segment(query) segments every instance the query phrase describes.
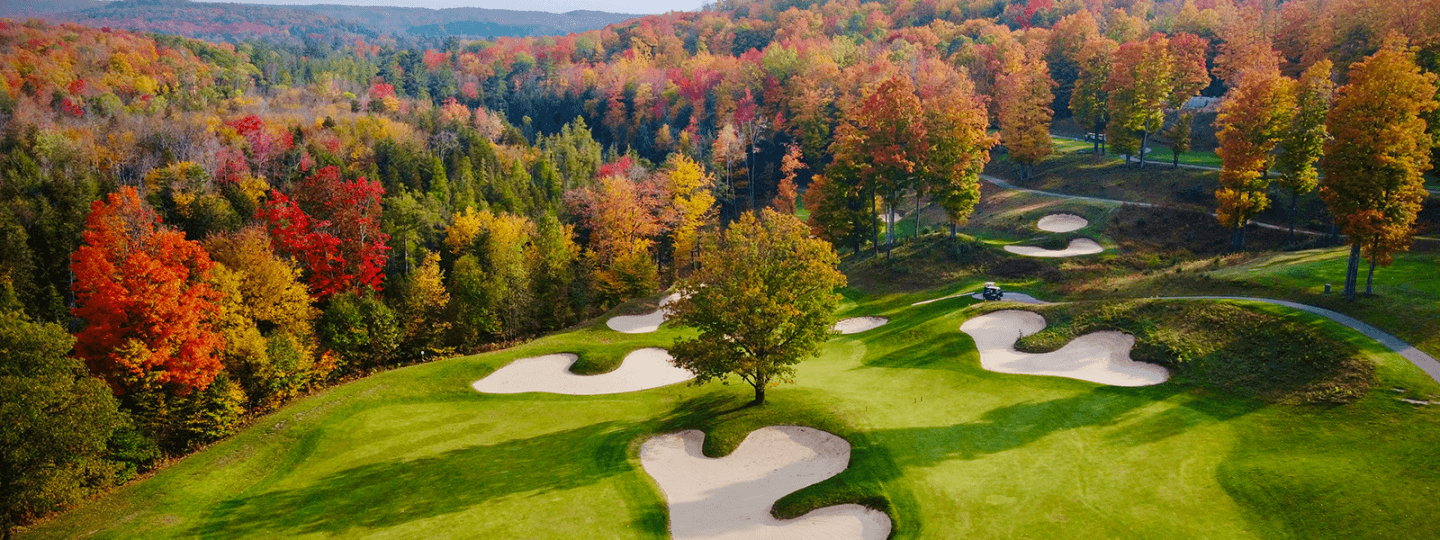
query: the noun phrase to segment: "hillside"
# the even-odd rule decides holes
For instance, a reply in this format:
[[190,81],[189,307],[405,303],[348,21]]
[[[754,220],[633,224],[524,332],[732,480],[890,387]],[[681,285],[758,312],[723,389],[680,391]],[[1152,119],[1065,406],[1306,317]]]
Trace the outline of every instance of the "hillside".
[[17,19],[40,18],[58,21],[71,21],[94,27],[108,27],[179,35],[219,42],[236,42],[253,39],[284,43],[298,43],[306,39],[328,42],[336,40],[351,42],[358,38],[489,37],[562,35],[596,29],[631,19],[634,15],[587,11],[559,14],[534,11],[498,10],[475,8],[428,9],[403,7],[326,5],[288,6],[199,2],[188,0],[123,0],[112,2],[89,0],[64,0],[38,3],[4,0],[0,5],[0,16]]
[[561,14],[543,12],[470,8],[429,9],[425,8],[381,6],[358,6],[322,4],[297,6],[292,9],[318,13],[338,19],[363,23],[381,32],[396,35],[426,35],[447,36],[452,35],[470,37],[562,35],[596,29],[631,19],[637,15],[578,10]]

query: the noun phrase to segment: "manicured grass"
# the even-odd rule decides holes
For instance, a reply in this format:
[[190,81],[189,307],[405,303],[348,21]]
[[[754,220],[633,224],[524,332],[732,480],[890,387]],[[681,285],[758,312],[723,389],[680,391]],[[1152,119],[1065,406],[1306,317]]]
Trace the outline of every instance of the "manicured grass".
[[1440,534],[1433,518],[1440,510],[1440,471],[1431,466],[1440,455],[1440,408],[1401,404],[1395,397],[1440,395],[1440,387],[1404,360],[1349,330],[1304,314],[1262,306],[1350,343],[1376,365],[1377,388],[1351,404],[1318,406],[1277,405],[1182,383],[1121,389],[1061,378],[997,374],[980,369],[972,341],[957,327],[977,312],[967,296],[915,307],[910,303],[975,289],[979,277],[928,290],[869,295],[849,290],[842,315],[883,314],[891,322],[873,331],[832,339],[819,357],[799,364],[795,384],[772,389],[767,407],[743,407],[750,391],[742,386],[677,386],[614,396],[481,395],[467,385],[514,358],[554,352],[613,357],[642,346],[664,346],[679,333],[666,327],[653,334],[625,335],[605,330],[602,321],[510,350],[403,368],[326,391],[268,416],[237,437],[196,454],[150,478],[35,528],[20,538],[479,538],[664,538],[666,510],[654,485],[638,466],[638,446],[649,434],[692,427],[707,430],[706,452],[723,455],[755,427],[779,424],[809,425],[844,435],[854,447],[849,470],[779,501],[777,513],[790,517],[820,505],[858,501],[886,509],[896,522],[895,538],[1429,538]]
[[[1210,167],[1221,167],[1222,161],[1214,151],[1197,151],[1193,150],[1179,154],[1179,162],[1183,165],[1194,165]],[[1055,154],[1071,154],[1081,150],[1093,150],[1094,146],[1093,142],[1051,135],[1052,141]],[[1169,147],[1151,144],[1152,151],[1147,155],[1147,162],[1155,161],[1168,165],[1172,164],[1174,160],[1173,154]],[[1123,156],[1108,155],[1106,156],[1117,160],[1123,160]]]

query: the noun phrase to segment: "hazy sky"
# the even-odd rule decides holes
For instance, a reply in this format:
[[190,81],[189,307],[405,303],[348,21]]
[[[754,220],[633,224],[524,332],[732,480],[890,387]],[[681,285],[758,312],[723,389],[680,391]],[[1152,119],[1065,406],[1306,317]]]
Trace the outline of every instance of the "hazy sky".
[[332,4],[378,6],[422,7],[436,9],[459,7],[472,7],[562,13],[575,10],[589,10],[619,13],[644,14],[662,13],[673,10],[686,11],[699,9],[702,0],[521,0],[517,1],[495,0],[207,0],[255,4],[294,5],[317,4]]

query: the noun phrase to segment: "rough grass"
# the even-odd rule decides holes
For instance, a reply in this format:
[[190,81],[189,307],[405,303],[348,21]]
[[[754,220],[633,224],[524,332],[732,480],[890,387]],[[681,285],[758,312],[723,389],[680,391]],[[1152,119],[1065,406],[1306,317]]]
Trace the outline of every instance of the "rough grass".
[[1179,382],[1192,382],[1247,397],[1285,403],[1340,403],[1353,401],[1365,395],[1374,383],[1374,366],[1362,359],[1356,347],[1321,333],[1303,322],[1232,304],[1190,301],[1120,301],[1064,304],[1029,308],[1047,317],[1048,327],[1017,342],[1017,349],[1035,353],[1055,351],[1077,337],[1097,331],[1113,330],[1128,333],[1137,339],[1131,358],[1168,367]]

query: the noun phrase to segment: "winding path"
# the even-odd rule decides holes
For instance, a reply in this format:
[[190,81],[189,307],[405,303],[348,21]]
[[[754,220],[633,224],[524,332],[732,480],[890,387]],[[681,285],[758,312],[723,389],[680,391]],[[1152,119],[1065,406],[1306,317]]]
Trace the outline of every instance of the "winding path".
[[[1073,195],[1055,192],[1037,190],[1018,186],[990,175],[981,174],[981,178],[995,186],[1010,190],[1030,193],[1057,198],[1095,202],[1118,205],[1128,205],[1147,208],[1157,207],[1157,205],[1150,203]],[[1289,232],[1289,227],[1260,222],[1251,220],[1249,224],[1268,229]],[[1314,236],[1326,236],[1327,233],[1306,230],[1298,228],[1294,231],[1298,234]]]
[[1357,331],[1364,335],[1373,339],[1405,358],[1436,381],[1440,383],[1440,362],[1436,358],[1412,345],[1386,332],[1353,317],[1328,309],[1289,301],[1265,298],[1236,296],[1192,296],[1188,297],[1154,297],[1159,300],[1235,300],[1260,302],[1292,308],[1324,317]]
[[[1353,317],[1325,308],[1285,300],[1257,297],[1235,296],[1175,296],[1173,297],[1149,297],[1154,300],[1232,300],[1261,302],[1291,308],[1324,317],[1354,330],[1376,341],[1402,356],[1440,384],[1440,360],[1412,345],[1378,328]],[[1025,297],[1024,303],[1051,304],[1023,295],[1007,292],[1006,297],[1015,294]],[[911,305],[918,305],[951,298],[964,293],[917,303]],[[981,300],[978,292],[974,298]]]

